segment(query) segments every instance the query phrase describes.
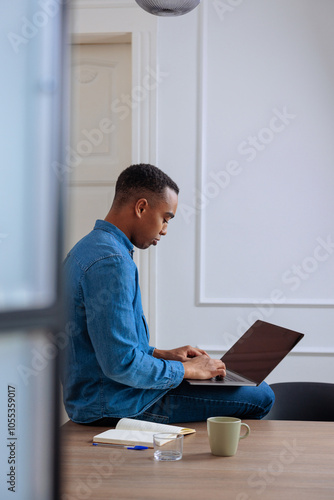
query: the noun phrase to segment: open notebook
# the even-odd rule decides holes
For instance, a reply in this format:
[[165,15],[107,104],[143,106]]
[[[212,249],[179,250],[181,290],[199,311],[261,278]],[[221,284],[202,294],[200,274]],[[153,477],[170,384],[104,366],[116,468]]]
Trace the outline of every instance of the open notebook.
[[172,425],[163,424],[127,418],[122,418],[117,424],[115,429],[111,429],[94,436],[93,441],[95,443],[120,444],[127,445],[138,445],[153,448],[153,435],[157,433],[174,433],[186,435],[196,432],[196,429],[185,428]]

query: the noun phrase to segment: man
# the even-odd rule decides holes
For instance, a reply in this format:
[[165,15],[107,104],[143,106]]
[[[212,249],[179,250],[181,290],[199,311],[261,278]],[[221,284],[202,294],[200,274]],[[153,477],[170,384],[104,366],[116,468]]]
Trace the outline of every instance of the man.
[[133,246],[142,249],[157,245],[162,236],[166,236],[168,223],[174,218],[177,208],[179,188],[165,173],[151,165],[140,164],[131,166],[122,172],[117,180],[114,200],[111,208],[105,219],[97,221],[94,230],[76,244],[65,260],[65,269],[69,325],[71,325],[71,336],[67,348],[66,365],[63,380],[65,406],[69,416],[74,422],[98,425],[114,425],[119,418],[129,417],[168,423],[202,420],[215,415],[230,415],[261,419],[269,410],[273,402],[273,394],[269,386],[231,388],[190,386],[183,378],[207,379],[225,375],[225,364],[220,360],[212,359],[202,350],[188,346],[167,350],[160,350],[149,345],[149,332],[142,308],[137,268],[133,260]]

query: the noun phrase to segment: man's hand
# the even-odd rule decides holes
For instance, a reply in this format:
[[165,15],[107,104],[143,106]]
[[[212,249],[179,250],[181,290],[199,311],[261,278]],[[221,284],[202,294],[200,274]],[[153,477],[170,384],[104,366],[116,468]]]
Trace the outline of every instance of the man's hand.
[[189,345],[170,350],[166,350],[154,349],[153,356],[159,359],[171,360],[184,362],[189,361],[189,359],[204,355],[205,356],[209,357],[207,353],[204,350],[193,347]]
[[209,356],[204,354],[188,360],[182,363],[183,364],[185,373],[184,378],[193,379],[200,379],[204,380],[219,376],[225,377],[226,373],[226,368],[224,363],[220,360],[210,358]]

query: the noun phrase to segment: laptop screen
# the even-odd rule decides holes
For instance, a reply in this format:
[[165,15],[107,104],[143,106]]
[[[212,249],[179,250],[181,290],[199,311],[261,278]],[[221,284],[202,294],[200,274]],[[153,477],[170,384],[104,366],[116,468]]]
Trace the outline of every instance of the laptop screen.
[[282,327],[258,320],[246,332],[234,345],[230,350],[225,353],[221,359],[226,364],[226,368],[243,376],[257,383],[262,382],[268,375],[302,338],[305,335]]

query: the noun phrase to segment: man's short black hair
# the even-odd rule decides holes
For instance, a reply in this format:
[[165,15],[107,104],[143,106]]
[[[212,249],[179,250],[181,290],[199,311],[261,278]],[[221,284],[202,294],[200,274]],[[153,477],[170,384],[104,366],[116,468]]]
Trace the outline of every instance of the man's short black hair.
[[140,164],[132,165],[124,170],[119,176],[116,183],[114,203],[118,206],[121,206],[135,196],[139,198],[151,194],[151,198],[156,199],[156,195],[162,195],[166,188],[169,188],[179,195],[179,189],[176,183],[166,174],[158,168],[152,165],[140,163]]

